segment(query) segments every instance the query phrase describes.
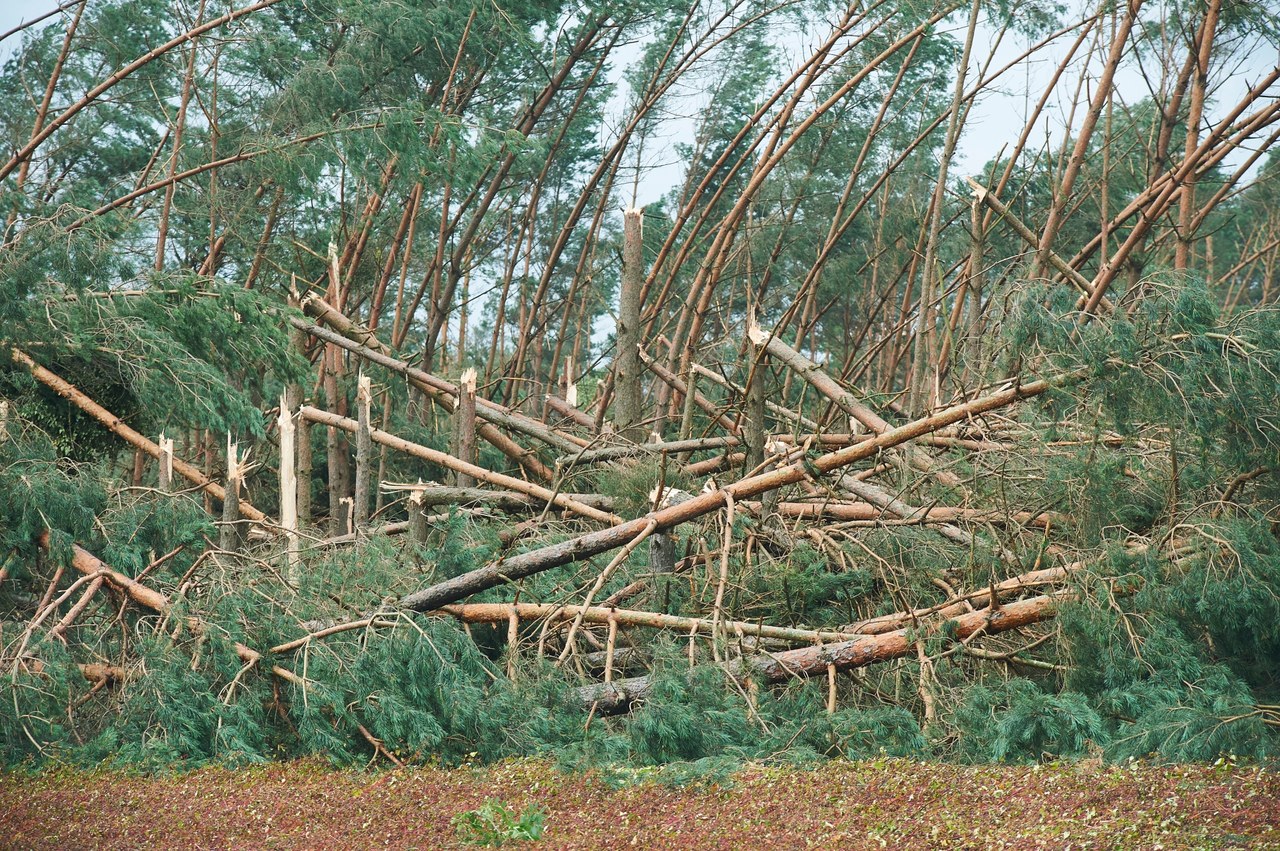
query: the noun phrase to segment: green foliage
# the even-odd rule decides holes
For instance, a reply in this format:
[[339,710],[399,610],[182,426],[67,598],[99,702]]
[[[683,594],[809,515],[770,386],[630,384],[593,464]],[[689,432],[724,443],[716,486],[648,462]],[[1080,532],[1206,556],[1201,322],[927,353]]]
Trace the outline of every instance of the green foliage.
[[504,803],[493,799],[487,799],[481,807],[453,816],[452,821],[460,841],[486,847],[498,847],[509,841],[537,841],[541,839],[545,828],[546,810],[532,803],[517,814]]
[[960,753],[964,758],[974,761],[1033,761],[1048,757],[1076,757],[1086,755],[1091,747],[1104,739],[1105,731],[1102,719],[1083,695],[1067,691],[1056,694],[1044,692],[1036,683],[1022,679],[1014,679],[997,686],[974,686],[968,690],[955,720],[961,731]]

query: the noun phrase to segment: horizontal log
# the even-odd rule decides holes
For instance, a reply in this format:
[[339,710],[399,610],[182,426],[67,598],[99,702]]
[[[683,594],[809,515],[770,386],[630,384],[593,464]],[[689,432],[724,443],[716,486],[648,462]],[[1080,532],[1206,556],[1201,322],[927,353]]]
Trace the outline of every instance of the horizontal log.
[[742,440],[736,436],[698,438],[657,443],[632,444],[616,446],[607,446],[594,449],[580,451],[558,458],[555,463],[558,468],[564,468],[576,465],[647,455],[656,455],[733,447],[741,444]]
[[[446,453],[412,442],[375,428],[369,428],[370,436],[373,442],[471,476],[478,480],[534,497],[597,521],[611,524],[622,523],[621,519],[609,513],[578,502],[566,494],[553,491],[539,485],[468,463]],[[300,415],[310,421],[349,432],[355,433],[359,425],[357,421],[309,406],[301,406]]]
[[[623,626],[639,626],[690,634],[712,635],[714,626],[710,620],[636,610],[619,609],[606,606],[590,606],[520,603],[476,603],[446,606],[437,613],[447,614],[467,623],[506,623],[513,610],[522,621],[549,618],[558,621],[572,621],[581,614],[583,623],[606,625],[612,620]],[[738,635],[792,642],[810,643],[849,640],[858,636],[852,633],[775,626],[742,621],[720,621],[718,632],[722,635]]]
[[[471,487],[456,487],[428,484],[420,485],[383,483],[382,490],[386,492],[414,491],[422,494],[422,505],[429,506],[480,503],[511,512],[544,509],[547,501],[524,493],[509,491],[497,491]],[[604,512],[613,512],[614,500],[610,497],[598,494],[566,493],[565,497]]]
[[[127,425],[120,419],[77,388],[30,358],[26,353],[14,347],[11,352],[13,360],[26,366],[37,380],[98,421],[109,430],[131,445],[158,460],[162,458],[163,453],[160,446]],[[225,488],[205,476],[199,469],[173,456],[172,469],[220,502],[226,499]],[[239,504],[241,516],[262,524],[270,524],[269,517],[241,497]]]
[[[995,610],[986,609],[932,622],[922,630],[914,628],[861,637],[842,642],[741,658],[730,663],[728,669],[730,675],[763,683],[777,683],[792,679],[826,675],[831,665],[840,672],[914,655],[918,637],[935,635],[944,630],[955,630],[951,633],[958,641],[972,636],[980,630],[986,634],[995,634],[1031,625],[1055,617],[1059,603],[1072,597],[1069,591],[1015,601]],[[633,704],[641,703],[648,697],[653,684],[651,675],[580,688],[577,695],[583,704],[603,713],[627,711]]]
[[655,531],[663,531],[718,510],[731,498],[740,501],[844,467],[952,424],[1042,393],[1081,374],[1075,372],[1009,387],[983,397],[948,408],[884,432],[864,442],[811,459],[804,459],[699,495],[686,502],[651,512],[634,520],[495,562],[405,596],[400,602],[404,607],[421,611],[436,609],[486,589],[624,546],[652,524]]

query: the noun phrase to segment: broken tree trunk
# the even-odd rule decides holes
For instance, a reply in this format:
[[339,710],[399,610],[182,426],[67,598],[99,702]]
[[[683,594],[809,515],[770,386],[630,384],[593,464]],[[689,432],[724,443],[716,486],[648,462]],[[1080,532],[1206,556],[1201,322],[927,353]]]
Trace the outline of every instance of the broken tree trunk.
[[296,417],[296,443],[297,514],[301,528],[309,526],[312,521],[312,448],[310,423],[304,418],[291,409],[291,418]]
[[[921,627],[912,627],[841,642],[742,658],[728,663],[727,670],[733,677],[744,677],[759,683],[775,683],[798,677],[825,676],[832,666],[838,671],[857,668],[914,654]],[[930,636],[946,630],[958,641],[979,633],[994,634],[1031,625],[1055,617],[1058,603],[1073,596],[1070,592],[1061,592],[1008,603],[995,610],[985,609],[936,621],[923,631]],[[585,705],[604,713],[627,711],[631,705],[644,702],[654,684],[650,675],[580,688],[579,697]]]
[[222,522],[219,532],[219,548],[230,553],[238,552],[243,542],[240,526],[239,497],[243,477],[242,466],[237,444],[232,442],[228,434],[226,461],[226,491],[227,497],[223,502]]
[[[407,491],[418,496],[418,503],[426,507],[480,503],[505,511],[516,512],[545,509],[546,501],[521,492],[487,490],[475,487],[453,487],[420,482],[416,484],[384,484],[383,489],[388,492]],[[595,494],[565,493],[567,497],[604,512],[612,512],[614,502],[611,497]]]
[[[13,360],[26,366],[37,380],[97,420],[109,430],[133,446],[158,459],[163,458],[164,452],[160,446],[128,426],[124,422],[65,380],[33,361],[26,353],[14,347],[11,352]],[[172,458],[172,469],[199,487],[208,495],[220,501],[225,500],[226,493],[223,487],[206,476],[197,468],[176,458]],[[268,524],[269,517],[241,498],[239,506],[241,516],[259,523]]]
[[952,424],[1042,393],[1075,378],[1077,372],[1009,387],[971,401],[956,405],[882,433],[861,443],[831,452],[812,460],[804,459],[702,494],[686,502],[655,511],[625,523],[493,563],[405,596],[400,602],[402,606],[419,611],[435,609],[492,587],[624,546],[653,522],[658,532],[718,510],[731,498],[738,501],[838,469]]
[[647,433],[642,424],[643,417],[639,352],[640,336],[641,294],[645,277],[643,262],[643,209],[627,209],[624,214],[624,236],[620,304],[617,332],[617,347],[614,373],[616,430],[626,440],[637,443],[643,442]]
[[[456,456],[466,464],[477,464],[476,429],[477,403],[476,390],[476,371],[470,367],[460,377],[458,401],[455,411],[455,438]],[[474,477],[464,472],[456,472],[455,483],[459,488],[471,488],[477,483]]]
[[162,433],[159,439],[160,454],[159,458],[158,487],[161,492],[171,493],[173,489],[174,456],[173,451],[173,440]]
[[[370,429],[371,439],[375,442],[458,472],[464,472],[481,481],[529,495],[589,518],[611,524],[621,523],[621,518],[580,503],[568,496],[529,482],[472,465],[445,453],[400,438],[378,429]],[[308,406],[303,406],[300,412],[303,417],[335,429],[353,432],[359,427],[356,421]]]
[[[474,603],[448,606],[440,610],[439,614],[447,614],[467,623],[505,623],[513,612],[522,620],[549,619],[568,622],[581,618],[582,623],[608,625],[611,620],[622,626],[638,626],[678,632],[686,636],[691,634],[712,635],[712,620],[676,616],[639,610],[619,609],[607,606],[589,606],[524,603]],[[766,625],[742,621],[720,621],[717,626],[720,633],[735,636],[745,636],[797,643],[831,642],[851,640],[859,636],[848,632],[813,630]]]
[[352,531],[363,529],[367,523],[371,490],[370,483],[371,468],[373,461],[373,449],[370,437],[372,391],[370,378],[360,375],[357,384],[357,405],[358,425],[356,435],[356,469],[354,491],[354,511],[352,521]]
[[296,473],[295,425],[289,402],[290,392],[284,392],[280,398],[280,409],[277,422],[279,432],[280,452],[279,478],[280,498],[280,524],[286,538],[286,576],[289,582],[296,585],[299,579],[298,484]]

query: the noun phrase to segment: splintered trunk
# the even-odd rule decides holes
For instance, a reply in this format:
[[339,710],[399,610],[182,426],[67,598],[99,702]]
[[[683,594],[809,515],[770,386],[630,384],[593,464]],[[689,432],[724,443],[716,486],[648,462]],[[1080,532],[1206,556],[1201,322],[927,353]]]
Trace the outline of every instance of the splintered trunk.
[[162,433],[159,438],[159,444],[160,452],[158,469],[158,487],[160,491],[167,493],[172,492],[173,486],[174,457],[173,448],[173,440]]
[[[459,382],[458,404],[455,413],[455,454],[462,461],[470,465],[476,464],[477,458],[476,433],[476,406],[477,402],[476,387],[477,375],[475,369],[470,368],[463,372]],[[476,483],[476,478],[463,470],[455,473],[455,483],[462,488],[473,487]]]
[[371,401],[372,393],[370,379],[362,374],[358,379],[357,398],[358,419],[354,497],[353,531],[366,525],[368,517],[370,497],[370,476],[373,459],[373,447],[370,435]]
[[240,528],[239,496],[243,477],[241,461],[238,455],[238,446],[230,440],[229,434],[228,439],[226,462],[227,466],[226,495],[223,501],[222,523],[219,534],[219,548],[225,551],[234,553],[239,551],[243,539]]
[[299,578],[298,571],[299,550],[297,498],[298,492],[295,458],[295,425],[287,391],[280,398],[280,409],[277,423],[280,437],[280,457],[279,476],[280,498],[280,524],[286,536],[286,575],[291,583],[296,584]]
[[[310,421],[297,415],[295,447],[297,492],[296,499],[296,510],[300,527],[310,526],[312,519],[312,450]],[[296,409],[291,409],[291,417]]]
[[645,276],[643,264],[643,208],[627,210],[624,214],[624,239],[622,276],[615,370],[615,421],[618,432],[627,440],[642,442],[645,438],[645,430],[643,426],[639,348],[640,342],[641,293]]

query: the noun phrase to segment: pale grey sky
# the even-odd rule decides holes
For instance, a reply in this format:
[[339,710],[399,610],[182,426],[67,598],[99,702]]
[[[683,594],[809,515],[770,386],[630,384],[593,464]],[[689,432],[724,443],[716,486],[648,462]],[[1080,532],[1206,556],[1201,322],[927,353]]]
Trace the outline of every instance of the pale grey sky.
[[[1069,35],[1005,74],[996,85],[982,94],[970,115],[959,148],[959,161],[952,173],[958,177],[978,171],[982,165],[1018,138],[1028,113],[1042,93],[1073,37]],[[693,130],[693,120],[675,118],[662,134],[667,141],[646,151],[646,163],[660,164],[647,173],[638,201],[648,203],[663,195],[681,176],[682,170],[669,147]],[[1073,72],[1064,76],[1031,140],[1033,145],[1060,144],[1077,90],[1076,84],[1088,53],[1082,50]],[[1229,102],[1246,84],[1280,63],[1280,55],[1274,42],[1266,48],[1249,52],[1219,93],[1218,103]],[[55,8],[60,0],[0,0],[0,33]],[[1136,103],[1148,95],[1147,85],[1132,64],[1115,79],[1118,102]],[[990,66],[995,69],[1013,60],[1031,45],[1025,37],[1009,34],[995,51],[996,57]],[[975,50],[971,77],[992,52],[993,30],[982,28]],[[948,21],[958,38],[963,38],[966,19],[961,14]],[[8,55],[21,36],[15,36],[0,45],[0,59]],[[1157,14],[1165,2],[1158,0],[1147,3],[1149,14]],[[1075,109],[1074,116],[1077,121],[1082,117],[1083,109]],[[1073,0],[1067,5],[1080,6],[1083,0]],[[1082,96],[1087,98],[1091,90],[1086,87]],[[1096,54],[1090,67],[1097,67]],[[797,41],[797,51],[805,46]]]

